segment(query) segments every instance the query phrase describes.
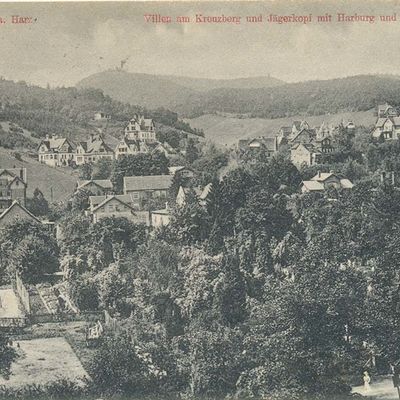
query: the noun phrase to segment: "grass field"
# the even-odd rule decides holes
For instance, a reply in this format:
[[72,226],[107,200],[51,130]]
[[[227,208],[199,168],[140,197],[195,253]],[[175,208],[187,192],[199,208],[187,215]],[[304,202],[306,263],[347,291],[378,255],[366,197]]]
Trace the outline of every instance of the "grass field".
[[80,361],[65,338],[61,337],[55,337],[51,338],[46,338],[27,340],[23,340],[13,343],[18,343],[20,347],[17,350],[19,356],[16,361],[12,364],[10,378],[7,380],[0,376],[0,385],[4,385],[7,387],[20,387],[24,385],[41,384],[46,384],[62,378],[81,381],[88,376]]
[[27,195],[31,198],[36,187],[41,190],[48,201],[58,202],[67,199],[74,191],[77,179],[77,177],[71,174],[71,170],[58,168],[56,169],[40,163],[34,159],[22,154],[23,161],[19,161],[12,155],[13,151],[0,147],[0,168],[25,167],[27,168],[27,176],[28,184]]
[[357,125],[369,126],[375,123],[376,118],[372,110],[363,112],[350,112],[326,115],[305,117],[303,116],[296,116],[285,118],[272,119],[250,118],[240,118],[232,116],[212,115],[204,115],[200,117],[186,120],[193,128],[204,129],[205,137],[219,144],[229,146],[235,143],[240,139],[262,136],[272,137],[276,135],[281,126],[290,126],[294,120],[305,120],[309,123],[311,127],[318,126],[323,122],[327,124],[339,124],[343,119],[346,123],[349,119]]

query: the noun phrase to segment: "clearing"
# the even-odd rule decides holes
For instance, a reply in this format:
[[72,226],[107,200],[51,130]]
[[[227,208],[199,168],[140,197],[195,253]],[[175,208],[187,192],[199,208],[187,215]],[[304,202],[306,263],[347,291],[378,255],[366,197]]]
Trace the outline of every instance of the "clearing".
[[51,338],[46,338],[27,340],[22,340],[14,342],[14,346],[20,345],[17,351],[19,356],[16,361],[12,364],[10,378],[7,380],[0,376],[0,385],[4,385],[7,387],[20,387],[26,385],[35,385],[45,384],[63,378],[70,380],[77,381],[84,385],[84,379],[89,379],[89,377],[75,353],[64,337],[55,337]]

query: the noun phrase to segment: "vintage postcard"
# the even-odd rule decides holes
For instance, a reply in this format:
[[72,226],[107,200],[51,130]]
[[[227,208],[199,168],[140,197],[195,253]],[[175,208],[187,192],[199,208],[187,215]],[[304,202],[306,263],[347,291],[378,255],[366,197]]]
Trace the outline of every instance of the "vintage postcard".
[[1,2],[0,9],[0,399],[161,400],[218,399],[293,400],[400,399],[400,51],[400,1],[311,1],[179,1]]

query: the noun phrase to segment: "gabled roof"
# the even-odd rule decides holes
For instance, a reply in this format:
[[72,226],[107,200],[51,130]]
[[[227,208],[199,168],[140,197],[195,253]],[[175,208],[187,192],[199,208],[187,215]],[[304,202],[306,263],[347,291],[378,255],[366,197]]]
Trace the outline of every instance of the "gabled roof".
[[92,209],[92,212],[94,212],[105,205],[112,200],[116,200],[123,205],[128,207],[133,211],[135,211],[133,207],[128,203],[123,201],[119,196],[114,195],[112,196],[106,196],[106,198],[99,204]]
[[57,150],[59,149],[67,142],[69,146],[74,147],[74,144],[71,142],[66,138],[64,138],[52,137],[41,141],[39,147],[43,144],[45,144],[48,149],[51,150]]
[[311,153],[319,154],[321,153],[319,149],[318,149],[311,143],[295,143],[291,148],[292,152],[294,150],[296,150],[301,147],[303,147],[308,151]]
[[168,190],[172,184],[173,176],[171,175],[155,175],[151,176],[140,176],[124,177],[124,189],[132,191],[151,190]]
[[331,177],[332,176],[336,176],[337,178],[337,174],[333,173],[334,172],[330,172],[328,173],[320,173],[316,175],[312,178],[310,179],[313,181],[317,181],[322,182]]
[[302,121],[293,121],[292,126],[293,126],[297,129],[295,130],[299,130],[301,129],[301,125]]
[[324,185],[320,182],[310,180],[312,181],[303,181],[302,183],[307,190],[310,191],[323,191],[324,189]]
[[[0,169],[0,177],[2,177],[5,175],[9,176],[7,177],[8,181],[14,181],[16,177],[17,178],[25,185],[26,185],[26,168],[7,168],[3,169]],[[23,178],[21,178],[20,173],[21,175],[21,170],[22,172]]]
[[201,193],[199,197],[200,200],[205,200],[208,196],[211,191],[212,187],[212,183],[209,183],[204,187],[202,192]]
[[344,187],[345,189],[349,188],[349,189],[354,187],[354,185],[349,179],[345,178],[344,178],[340,180],[340,183],[343,189]]
[[41,223],[41,221],[33,214],[27,209],[23,206],[16,200],[14,200],[10,207],[7,208],[0,216],[0,221],[14,208],[18,208],[35,220],[36,222]]
[[113,185],[111,181],[112,180],[106,179],[104,180],[78,180],[78,185],[77,189],[81,189],[88,185],[88,184],[92,183],[101,188],[106,189],[113,189]]
[[311,129],[307,129],[303,128],[293,136],[290,140],[292,142],[298,138],[298,137],[304,133],[307,133],[309,136],[309,141],[311,142],[314,135],[315,137],[315,130]]

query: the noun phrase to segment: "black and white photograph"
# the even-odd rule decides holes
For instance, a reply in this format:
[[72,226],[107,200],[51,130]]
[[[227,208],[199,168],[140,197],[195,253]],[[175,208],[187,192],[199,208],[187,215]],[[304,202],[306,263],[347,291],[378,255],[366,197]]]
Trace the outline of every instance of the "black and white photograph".
[[400,1],[385,0],[129,1],[0,2],[0,400],[400,400],[400,50]]

